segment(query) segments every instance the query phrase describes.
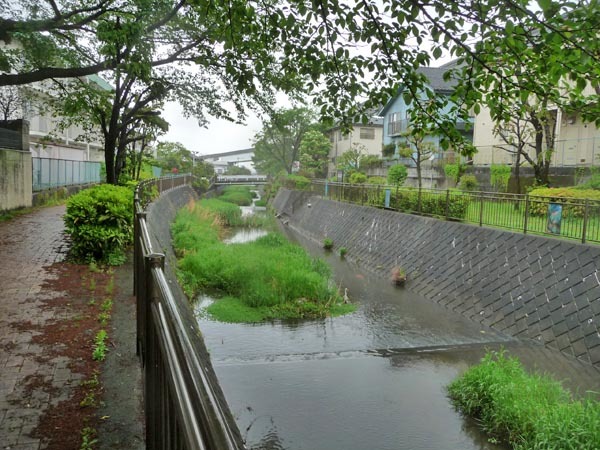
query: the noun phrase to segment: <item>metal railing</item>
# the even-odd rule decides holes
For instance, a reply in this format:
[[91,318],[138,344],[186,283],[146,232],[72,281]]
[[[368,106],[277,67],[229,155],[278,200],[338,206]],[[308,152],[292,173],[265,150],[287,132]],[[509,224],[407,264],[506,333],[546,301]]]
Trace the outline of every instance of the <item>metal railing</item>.
[[377,185],[355,185],[317,180],[313,180],[311,190],[321,196],[341,201],[390,209],[403,212],[477,224],[476,225],[503,228],[528,233],[545,235],[579,240],[583,243],[589,242],[600,243],[600,200],[573,198],[547,197],[489,192],[409,188]]
[[165,255],[152,245],[146,219],[146,206],[155,196],[163,191],[191,183],[192,175],[183,175],[144,181],[137,186],[134,201],[135,220],[134,227],[134,290],[137,306],[137,351],[142,365],[146,423],[146,449],[237,450],[242,449],[226,417],[225,407],[218,399],[217,388],[213,383],[205,364],[200,359],[193,341],[200,340],[197,331],[185,326],[164,272]]

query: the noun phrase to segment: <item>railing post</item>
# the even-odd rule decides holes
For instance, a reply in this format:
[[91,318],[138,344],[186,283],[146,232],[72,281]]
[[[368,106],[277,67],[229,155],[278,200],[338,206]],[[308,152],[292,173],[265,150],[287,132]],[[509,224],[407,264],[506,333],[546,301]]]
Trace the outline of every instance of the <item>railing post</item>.
[[157,253],[144,256],[145,274],[144,272],[145,295],[143,299],[143,316],[144,323],[142,328],[144,333],[142,359],[144,363],[144,393],[146,417],[146,449],[157,449],[157,439],[161,439],[160,432],[162,428],[161,424],[162,404],[161,383],[160,351],[158,339],[152,318],[152,302],[158,299],[158,294],[152,274],[153,269],[164,267],[164,255]]
[[450,195],[450,191],[448,188],[446,191],[445,214],[446,221],[447,220],[449,220],[449,207]]
[[528,221],[529,209],[529,194],[526,194],[525,198],[525,202],[524,221],[524,227],[523,231],[525,235],[527,232]]
[[584,204],[584,212],[582,228],[582,233],[581,242],[584,243],[586,242],[587,225],[588,213],[588,200],[586,197]]
[[483,194],[481,193],[479,194],[480,200],[480,207],[479,222],[480,228],[483,224],[483,208],[484,204],[483,199]]

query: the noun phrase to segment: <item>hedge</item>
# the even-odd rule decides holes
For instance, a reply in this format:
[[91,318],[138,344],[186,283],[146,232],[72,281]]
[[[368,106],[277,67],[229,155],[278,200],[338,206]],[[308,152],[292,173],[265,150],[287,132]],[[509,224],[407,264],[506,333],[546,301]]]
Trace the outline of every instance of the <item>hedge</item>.
[[529,193],[530,199],[530,206],[529,210],[532,215],[545,216],[548,210],[548,204],[552,202],[561,203],[563,206],[562,217],[583,217],[585,208],[584,204],[585,199],[592,200],[591,204],[600,205],[600,191],[589,189],[577,189],[570,187],[564,187],[562,188],[538,188],[533,190]]

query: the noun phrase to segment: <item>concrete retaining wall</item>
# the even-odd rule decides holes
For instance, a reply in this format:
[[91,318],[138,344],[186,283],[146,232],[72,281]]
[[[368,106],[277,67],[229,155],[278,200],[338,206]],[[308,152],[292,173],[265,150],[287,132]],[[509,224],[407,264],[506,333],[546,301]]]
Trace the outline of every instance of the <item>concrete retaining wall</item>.
[[407,271],[408,279],[406,287],[472,319],[514,336],[535,340],[600,367],[600,248],[561,240],[527,235],[416,216],[311,197],[308,193],[281,189],[273,203],[283,222],[304,235],[320,241],[325,237],[333,239],[336,250],[346,246],[350,258],[384,278],[389,278],[393,266],[401,266]]
[[30,153],[17,150],[10,150],[0,149],[0,212],[22,207],[27,207],[32,206],[32,162]]

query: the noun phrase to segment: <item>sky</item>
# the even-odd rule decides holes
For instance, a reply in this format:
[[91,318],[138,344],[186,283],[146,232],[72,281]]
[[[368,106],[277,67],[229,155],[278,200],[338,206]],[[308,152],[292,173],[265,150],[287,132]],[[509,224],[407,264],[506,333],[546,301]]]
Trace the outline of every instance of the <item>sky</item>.
[[245,125],[238,125],[225,120],[211,119],[207,127],[200,127],[195,119],[184,119],[181,108],[177,103],[169,102],[163,110],[163,116],[170,124],[168,133],[160,137],[159,141],[179,142],[192,152],[203,155],[244,149],[252,147],[254,135],[262,128],[262,121],[255,115],[249,112]]

